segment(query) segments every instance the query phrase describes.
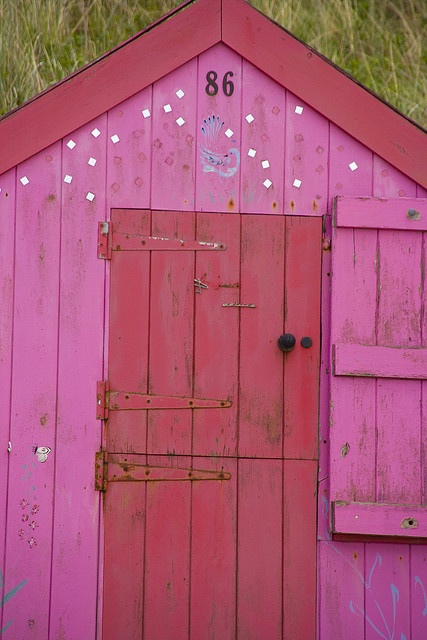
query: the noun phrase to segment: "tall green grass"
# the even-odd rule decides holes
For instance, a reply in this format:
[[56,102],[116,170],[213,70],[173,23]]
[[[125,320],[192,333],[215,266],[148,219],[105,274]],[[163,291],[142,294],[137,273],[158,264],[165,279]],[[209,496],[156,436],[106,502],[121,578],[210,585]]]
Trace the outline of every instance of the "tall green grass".
[[[424,0],[251,0],[251,4],[316,49],[384,99],[423,126],[427,126],[427,5]],[[0,0],[0,114],[4,114],[144,28],[179,4],[180,0]]]

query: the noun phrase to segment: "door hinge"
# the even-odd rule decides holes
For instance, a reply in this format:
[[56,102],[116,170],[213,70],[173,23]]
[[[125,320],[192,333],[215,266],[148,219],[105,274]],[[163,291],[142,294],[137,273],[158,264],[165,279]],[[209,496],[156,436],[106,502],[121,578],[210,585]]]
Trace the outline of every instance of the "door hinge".
[[96,452],[95,463],[95,490],[106,492],[108,482],[162,482],[191,481],[226,481],[231,479],[231,473],[222,469],[218,471],[214,470],[175,467],[153,466],[135,461],[139,454],[128,454],[125,458],[123,454],[119,454],[109,453],[105,451]]
[[98,259],[111,259],[112,232],[111,222],[106,221],[102,221],[98,223]]
[[98,451],[95,455],[95,490],[105,492],[107,488],[108,464],[108,453],[105,451]]
[[108,418],[109,408],[109,381],[98,381],[97,384],[96,418],[101,420],[105,420]]
[[192,397],[171,396],[147,394],[121,391],[110,391],[109,381],[99,381],[97,384],[97,419],[107,420],[110,411],[123,410],[139,410],[144,409],[149,410],[160,409],[194,409],[217,408],[228,408],[232,406],[232,401],[228,399],[219,399]]

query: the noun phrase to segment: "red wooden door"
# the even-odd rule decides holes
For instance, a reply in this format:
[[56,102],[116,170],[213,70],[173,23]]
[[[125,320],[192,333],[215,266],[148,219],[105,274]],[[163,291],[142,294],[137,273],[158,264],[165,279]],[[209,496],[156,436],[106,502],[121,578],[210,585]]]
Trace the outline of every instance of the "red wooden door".
[[[105,500],[105,549],[103,625],[103,639],[191,640],[220,639],[309,639],[315,637],[315,553],[320,281],[321,219],[268,216],[114,210],[110,227],[111,269],[109,365],[109,415],[106,427],[107,473]],[[276,341],[285,330],[296,335],[296,346],[290,353],[281,352]],[[309,335],[313,346],[304,348],[299,340]]]

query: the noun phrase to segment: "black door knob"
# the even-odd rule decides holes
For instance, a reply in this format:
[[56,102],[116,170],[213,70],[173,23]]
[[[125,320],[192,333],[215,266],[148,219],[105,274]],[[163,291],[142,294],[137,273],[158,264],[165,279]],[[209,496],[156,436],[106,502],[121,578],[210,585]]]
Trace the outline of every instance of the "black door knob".
[[293,334],[287,333],[282,335],[281,335],[278,340],[278,345],[280,349],[284,352],[288,352],[292,350],[295,346],[296,342],[295,336]]

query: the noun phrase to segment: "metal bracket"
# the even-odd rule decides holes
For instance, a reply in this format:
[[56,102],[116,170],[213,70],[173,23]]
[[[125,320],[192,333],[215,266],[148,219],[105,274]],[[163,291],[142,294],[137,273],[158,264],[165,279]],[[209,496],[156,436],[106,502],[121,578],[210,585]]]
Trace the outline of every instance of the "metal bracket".
[[108,453],[105,451],[98,451],[95,455],[95,490],[100,491],[106,491],[107,485],[108,463]]
[[234,303],[224,303],[223,302],[222,307],[229,307],[248,308],[256,308],[256,305],[254,304],[245,304],[236,302]]
[[108,419],[108,408],[109,386],[109,381],[97,381],[97,391],[96,414],[96,418],[102,420]]
[[98,223],[98,259],[111,259],[112,232],[112,227],[111,222],[103,221]]

